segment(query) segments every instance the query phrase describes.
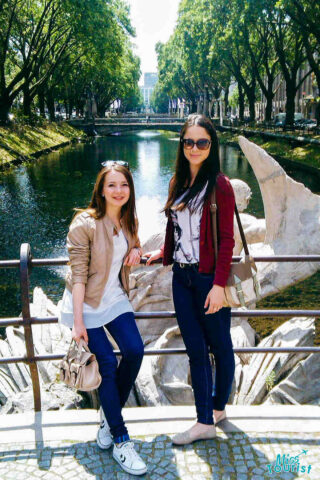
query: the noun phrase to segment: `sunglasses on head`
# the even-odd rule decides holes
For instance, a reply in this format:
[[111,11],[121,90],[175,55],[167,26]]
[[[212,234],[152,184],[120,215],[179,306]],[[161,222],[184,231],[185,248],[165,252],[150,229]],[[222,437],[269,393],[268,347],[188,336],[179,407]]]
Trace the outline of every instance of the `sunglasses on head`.
[[211,143],[211,141],[207,139],[200,139],[196,141],[193,140],[188,138],[182,138],[181,141],[182,144],[183,142],[183,147],[188,150],[190,150],[196,145],[199,150],[207,150],[209,147]]
[[119,160],[108,160],[103,162],[100,164],[104,167],[108,167],[117,166],[115,165],[123,166],[129,170],[130,170],[129,163],[125,161]]

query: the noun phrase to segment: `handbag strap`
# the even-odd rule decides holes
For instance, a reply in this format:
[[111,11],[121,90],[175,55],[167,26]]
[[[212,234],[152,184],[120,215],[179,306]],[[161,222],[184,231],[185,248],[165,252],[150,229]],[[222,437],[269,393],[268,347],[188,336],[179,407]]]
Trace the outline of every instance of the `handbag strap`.
[[[214,187],[211,194],[210,201],[210,209],[212,216],[212,229],[214,249],[215,259],[215,265],[217,265],[218,251],[217,227],[217,215],[216,192],[216,188]],[[236,204],[235,205],[235,212],[238,225],[240,234],[244,249],[246,255],[249,255],[249,251],[247,243],[241,222],[240,216]]]
[[87,344],[84,340],[82,337],[79,342],[79,345],[73,338],[69,346],[69,348],[67,354],[67,358],[70,360],[76,359],[79,363],[82,350],[83,348],[87,353],[91,353]]

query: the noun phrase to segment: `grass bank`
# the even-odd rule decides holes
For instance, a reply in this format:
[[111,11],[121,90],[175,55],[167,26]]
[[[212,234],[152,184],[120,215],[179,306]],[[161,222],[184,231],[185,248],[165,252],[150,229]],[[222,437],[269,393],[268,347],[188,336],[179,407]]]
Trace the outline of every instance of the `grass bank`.
[[[281,160],[288,163],[290,162],[294,162],[302,166],[311,167],[318,169],[320,174],[320,146],[316,145],[308,144],[296,146],[292,145],[288,140],[282,139],[272,140],[274,139],[263,139],[260,135],[250,136],[250,140],[260,146],[277,159],[281,164]],[[238,145],[238,133],[224,132],[219,132],[219,139],[222,144]]]
[[24,160],[28,160],[35,156],[68,143],[77,138],[85,138],[85,134],[66,123],[66,122],[60,123],[46,123],[40,126],[20,125],[19,124],[6,127],[0,127],[0,168],[5,168]]

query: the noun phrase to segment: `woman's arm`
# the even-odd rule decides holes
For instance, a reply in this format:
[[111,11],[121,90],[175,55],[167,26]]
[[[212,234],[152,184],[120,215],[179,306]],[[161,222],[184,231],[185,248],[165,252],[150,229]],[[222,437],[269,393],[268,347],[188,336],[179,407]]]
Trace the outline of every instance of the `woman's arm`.
[[87,344],[88,342],[88,337],[86,328],[83,321],[83,305],[85,293],[85,284],[81,283],[74,283],[72,290],[73,309],[73,313],[74,321],[72,331],[72,337],[78,344],[82,337]]
[[164,243],[160,248],[160,249],[145,253],[144,256],[148,258],[146,265],[152,265],[150,264],[160,258],[163,258],[164,250]]
[[67,247],[69,255],[69,262],[72,273],[72,281],[73,285],[76,283],[81,283],[86,284],[88,280],[88,276],[90,257],[90,245],[93,234],[92,226],[93,226],[94,219],[83,213],[75,217],[70,226],[67,238]]
[[123,263],[123,265],[130,267],[136,265],[137,265],[140,263],[141,255],[142,257],[142,252],[140,247],[133,247],[128,254]]
[[90,231],[89,222],[93,220],[83,214],[79,214],[73,221],[70,226],[67,238],[67,247],[68,249],[72,274],[72,289],[73,313],[74,321],[72,331],[72,337],[78,344],[82,337],[87,344],[88,342],[88,335],[83,320],[83,305],[85,294],[85,286],[88,279],[88,275],[90,255]]
[[216,191],[218,234],[218,250],[217,263],[215,267],[215,274],[214,285],[218,285],[224,288],[227,282],[228,277],[232,260],[233,249],[235,244],[234,237],[234,222],[235,198],[232,186],[228,178],[220,173],[217,178]]
[[215,313],[223,307],[225,297],[224,292],[224,288],[227,282],[231,264],[234,245],[234,234],[233,230],[234,220],[235,198],[232,186],[228,178],[223,175],[217,176],[216,199],[218,211],[218,220],[219,248],[217,262],[215,269],[215,276],[212,289],[208,293],[205,303],[204,308],[207,309],[206,314]]
[[139,264],[142,254],[142,252],[140,240],[138,234],[138,230],[139,226],[138,219],[136,219],[136,228],[135,245],[129,252],[123,263],[126,266],[130,267]]

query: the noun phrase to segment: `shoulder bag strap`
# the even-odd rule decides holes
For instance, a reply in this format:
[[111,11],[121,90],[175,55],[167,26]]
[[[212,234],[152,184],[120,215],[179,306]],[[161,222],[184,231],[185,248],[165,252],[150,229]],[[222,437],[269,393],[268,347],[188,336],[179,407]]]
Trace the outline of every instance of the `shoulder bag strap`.
[[[212,216],[212,225],[213,241],[215,257],[215,263],[217,264],[218,251],[217,228],[217,215],[216,192],[216,187],[214,187],[210,199],[210,209]],[[241,222],[238,210],[235,203],[235,212],[238,225],[240,234],[244,249],[246,255],[249,255],[249,251],[247,243]]]

